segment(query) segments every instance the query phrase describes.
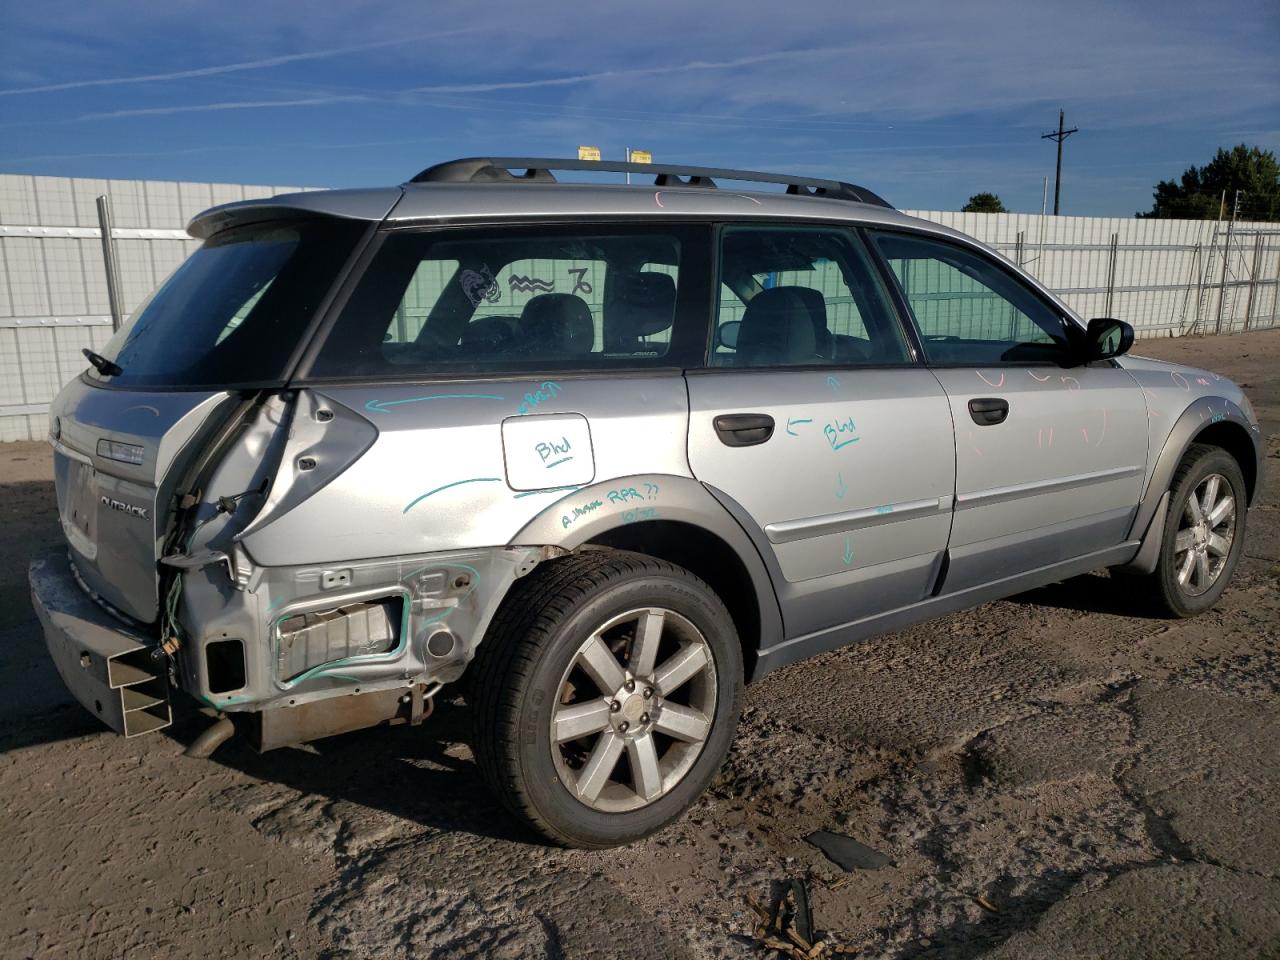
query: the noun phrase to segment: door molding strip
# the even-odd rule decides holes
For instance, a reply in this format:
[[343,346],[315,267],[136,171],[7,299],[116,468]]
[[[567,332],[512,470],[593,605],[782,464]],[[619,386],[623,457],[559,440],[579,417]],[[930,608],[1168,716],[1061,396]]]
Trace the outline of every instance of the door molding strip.
[[956,500],[957,510],[981,506],[993,503],[1099,483],[1145,473],[1145,466],[1139,465],[1105,470],[976,491],[957,495]]
[[774,544],[784,543],[861,528],[896,522],[914,517],[950,510],[951,496],[945,497],[907,501],[815,517],[770,523],[764,529],[769,541]]

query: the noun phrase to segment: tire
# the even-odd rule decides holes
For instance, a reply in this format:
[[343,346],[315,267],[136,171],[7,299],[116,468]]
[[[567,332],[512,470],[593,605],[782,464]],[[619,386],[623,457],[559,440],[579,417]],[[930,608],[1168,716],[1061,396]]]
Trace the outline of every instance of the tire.
[[[1217,446],[1194,444],[1189,448],[1171,481],[1169,502],[1156,569],[1146,577],[1149,598],[1158,613],[1177,618],[1192,617],[1212,607],[1226,588],[1243,550],[1247,510],[1247,490],[1237,460]],[[1229,495],[1231,499],[1230,517],[1218,523],[1197,527],[1197,521],[1203,513],[1202,505],[1210,493],[1218,510]],[[1210,490],[1214,477],[1218,478],[1217,491]],[[1195,506],[1190,502],[1195,493]]]
[[713,779],[729,750],[738,722],[743,678],[741,647],[730,615],[719,597],[690,571],[648,556],[619,550],[592,549],[544,562],[513,586],[478,649],[472,683],[477,765],[491,789],[514,815],[555,844],[585,848],[611,848],[652,834],[685,812]]

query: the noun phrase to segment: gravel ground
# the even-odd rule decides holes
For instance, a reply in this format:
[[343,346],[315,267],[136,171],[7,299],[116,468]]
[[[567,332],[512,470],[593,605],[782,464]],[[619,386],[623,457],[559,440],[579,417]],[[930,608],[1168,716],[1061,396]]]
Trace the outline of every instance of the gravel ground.
[[[1122,582],[1093,574],[896,633],[789,668],[749,689],[739,738],[718,782],[684,819],[654,838],[621,850],[588,853],[547,848],[520,831],[484,793],[466,742],[466,710],[444,703],[424,728],[365,732],[260,756],[234,740],[206,762],[180,756],[207,721],[187,705],[165,734],[127,741],[105,731],[67,695],[45,653],[26,593],[26,559],[58,541],[48,449],[44,444],[0,444],[0,640],[6,655],[0,674],[0,883],[0,954],[12,957],[516,957],[725,958],[756,956],[744,896],[767,899],[773,881],[795,877],[808,881],[817,927],[868,958],[1280,957],[1280,369],[1280,331],[1210,339],[1143,342],[1135,352],[1212,367],[1245,385],[1270,437],[1268,489],[1251,515],[1245,558],[1218,608],[1191,622],[1134,617]],[[802,839],[816,828],[846,833],[891,858],[889,866],[845,874]]]

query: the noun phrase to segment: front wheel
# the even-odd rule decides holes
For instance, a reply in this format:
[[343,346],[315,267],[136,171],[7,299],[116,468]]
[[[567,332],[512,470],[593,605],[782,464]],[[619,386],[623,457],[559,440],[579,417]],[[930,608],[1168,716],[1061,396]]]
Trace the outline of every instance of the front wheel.
[[591,550],[543,563],[514,586],[477,653],[475,665],[476,753],[481,771],[496,794],[513,813],[552,841],[566,845],[597,848],[619,845],[653,833],[684,812],[712,780],[729,749],[737,723],[742,684],[742,656],[733,621],[717,595],[691,572],[648,556],[615,550]]
[[1188,450],[1173,479],[1158,565],[1148,579],[1153,599],[1162,613],[1177,617],[1191,617],[1213,606],[1225,589],[1243,550],[1246,522],[1247,492],[1241,470],[1233,457],[1221,448],[1195,443]]

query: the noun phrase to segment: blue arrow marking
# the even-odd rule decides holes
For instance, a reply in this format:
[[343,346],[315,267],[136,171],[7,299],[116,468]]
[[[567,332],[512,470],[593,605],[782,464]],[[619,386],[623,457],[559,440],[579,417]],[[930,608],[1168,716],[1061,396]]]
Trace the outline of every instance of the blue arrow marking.
[[472,399],[503,400],[502,396],[498,395],[478,394],[443,394],[409,398],[398,400],[370,400],[364,405],[367,411],[384,413],[388,412],[390,408],[401,405],[426,401],[448,399]]
[[791,428],[794,425],[804,424],[813,422],[811,418],[806,418],[796,419],[788,418],[786,430],[787,434],[793,436],[798,436],[800,435]]
[[838,473],[837,479],[836,496],[839,499],[843,499],[846,494],[848,489],[847,486],[843,480],[842,474]]
[[826,376],[826,383],[834,392],[839,390],[840,385],[834,376]]
[[850,565],[853,560],[854,554],[850,538],[846,537],[845,539],[843,553],[843,560],[845,565]]

